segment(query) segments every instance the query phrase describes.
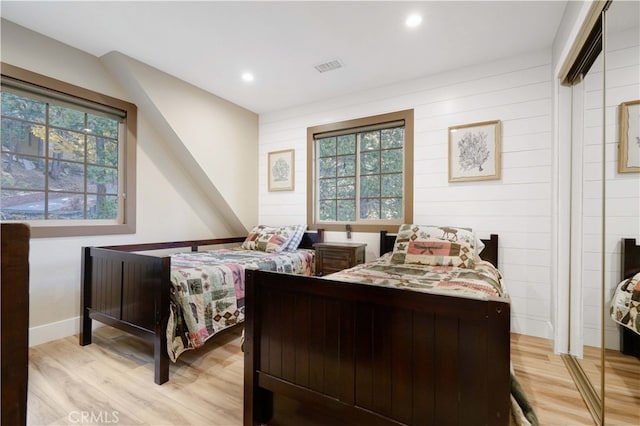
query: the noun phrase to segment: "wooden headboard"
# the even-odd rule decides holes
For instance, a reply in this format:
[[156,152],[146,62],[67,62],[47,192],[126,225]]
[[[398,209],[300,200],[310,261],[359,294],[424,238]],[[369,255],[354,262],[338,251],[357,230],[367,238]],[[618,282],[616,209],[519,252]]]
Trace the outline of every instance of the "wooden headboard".
[[[494,266],[498,266],[498,234],[491,234],[489,239],[481,239],[485,246],[484,250],[480,253],[480,257],[484,260],[491,262]],[[380,255],[393,251],[396,235],[397,234],[388,234],[387,231],[380,231]]]
[[623,239],[622,242],[621,268],[622,274],[622,279],[628,278],[640,272],[640,246],[637,244],[635,239]]
[[[236,243],[242,243],[246,237],[231,237],[224,238],[197,240],[179,241],[151,243],[138,243],[121,245],[103,246],[101,248],[128,252],[157,250],[181,248],[186,247],[190,247],[192,252],[197,252],[200,246],[205,246]],[[320,242],[324,241],[324,229],[319,229],[315,230],[306,230],[299,246],[301,248],[308,249],[312,249],[314,243]]]
[[324,229],[318,229],[314,231],[307,230],[304,234],[303,238],[300,243],[299,248],[311,249],[313,248],[313,244],[317,243],[324,242]]

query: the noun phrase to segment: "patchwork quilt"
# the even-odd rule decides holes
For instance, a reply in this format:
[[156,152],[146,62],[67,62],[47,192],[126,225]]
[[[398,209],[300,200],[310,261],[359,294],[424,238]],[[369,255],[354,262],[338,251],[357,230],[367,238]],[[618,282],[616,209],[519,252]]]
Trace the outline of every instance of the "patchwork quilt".
[[296,274],[313,275],[315,262],[314,251],[301,249],[296,251],[275,253],[235,248],[199,252],[179,253],[171,256],[171,280],[172,284],[171,307],[167,329],[167,347],[170,359],[175,362],[179,355],[187,350],[200,347],[211,337],[220,331],[244,320],[244,269],[258,269]]
[[464,297],[486,299],[490,297],[509,297],[503,285],[501,274],[491,263],[484,261],[475,262],[475,267],[471,269],[449,266],[435,266],[391,263],[391,252],[374,261],[358,265],[349,269],[325,276],[324,278],[375,285],[401,288],[424,292],[446,294]]
[[616,322],[640,334],[640,272],[632,277],[624,280],[618,284],[611,303],[610,312],[612,319]]

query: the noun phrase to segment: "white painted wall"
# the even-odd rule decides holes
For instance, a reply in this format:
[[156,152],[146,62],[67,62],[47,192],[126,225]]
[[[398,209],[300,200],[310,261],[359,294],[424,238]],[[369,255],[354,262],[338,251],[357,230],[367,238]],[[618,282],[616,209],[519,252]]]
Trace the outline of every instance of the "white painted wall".
[[552,280],[551,321],[554,326],[554,352],[559,353],[568,353],[570,341],[576,343],[570,336],[581,336],[582,322],[570,320],[570,315],[582,310],[569,310],[571,293],[570,286],[571,277],[569,265],[572,259],[570,238],[571,220],[571,186],[572,182],[571,169],[572,107],[572,89],[561,85],[559,77],[561,70],[565,64],[585,21],[588,17],[592,1],[571,1],[566,4],[563,16],[552,46],[553,68],[554,118],[553,130],[555,143],[552,150],[553,166],[553,193],[552,234],[555,240],[552,246],[551,257],[553,261],[551,267]]
[[[236,235],[242,235],[255,224],[257,204],[257,171],[255,165],[257,158],[257,115],[225,100],[118,52],[111,52],[100,58],[107,68],[138,106],[148,114],[154,125],[163,136],[182,165],[190,171],[198,186],[204,190],[216,207],[224,216]],[[241,182],[249,181],[254,184],[244,189]]]
[[[260,116],[259,135],[259,222],[267,224],[306,223],[306,128],[312,126],[410,108],[415,109],[414,222],[424,224],[471,226],[483,237],[496,232],[500,235],[500,267],[512,299],[512,331],[549,338],[553,337],[551,322],[551,255],[554,238],[551,232],[552,218],[552,153],[553,94],[551,50],[530,53],[496,62],[474,66],[416,80]],[[502,121],[502,178],[498,181],[449,183],[447,170],[448,126],[498,119]],[[291,148],[295,149],[295,190],[291,192],[268,192],[266,178],[267,152]],[[352,240],[367,242],[367,258],[373,258],[378,252],[378,234],[355,233]],[[327,235],[327,240],[345,240],[344,233],[332,232]]]
[[[206,92],[191,90],[182,97],[185,83],[150,69],[145,69],[146,77],[162,81],[167,92],[186,110],[185,100],[192,109],[193,115],[181,115],[167,106],[172,99],[165,98],[148,109],[138,104],[137,193],[137,233],[132,235],[66,238],[32,239],[30,257],[30,345],[36,344],[78,333],[80,305],[80,255],[82,246],[118,244],[238,236],[236,217],[240,219],[245,228],[257,223],[257,116]],[[117,70],[107,68],[102,60],[11,23],[2,20],[1,61],[99,92],[136,103],[135,95],[117,81]],[[210,134],[218,131],[224,138],[205,135],[197,142],[206,144],[212,158],[228,151],[232,146],[244,155],[229,156],[226,165],[230,170],[242,170],[244,174],[235,173],[232,180],[227,173],[213,175],[210,184],[215,187],[223,179],[228,179],[221,187],[220,194],[233,193],[233,197],[225,200],[234,216],[229,218],[229,211],[222,211],[213,203],[208,190],[191,170],[178,160],[173,136],[186,140],[185,147],[197,137],[184,128],[197,126],[189,120],[195,117],[210,118],[204,126]],[[168,117],[164,127],[158,127],[158,113]],[[226,115],[223,123],[219,119],[220,110]],[[191,156],[203,156],[198,152],[191,152]],[[247,200],[239,201],[241,193]],[[168,135],[167,128],[176,130]]]

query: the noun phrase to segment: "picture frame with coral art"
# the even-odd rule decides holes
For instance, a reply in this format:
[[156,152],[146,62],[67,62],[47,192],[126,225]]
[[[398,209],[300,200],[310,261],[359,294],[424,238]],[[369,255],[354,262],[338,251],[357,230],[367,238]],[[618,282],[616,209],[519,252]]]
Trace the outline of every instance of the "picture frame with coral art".
[[619,134],[620,140],[618,158],[618,173],[625,173],[640,172],[640,100],[621,103],[619,107]]
[[449,182],[491,180],[500,179],[501,175],[501,124],[500,120],[495,120],[448,127],[449,139]]
[[276,151],[268,153],[268,191],[288,191],[294,189],[294,152],[293,148],[288,150]]

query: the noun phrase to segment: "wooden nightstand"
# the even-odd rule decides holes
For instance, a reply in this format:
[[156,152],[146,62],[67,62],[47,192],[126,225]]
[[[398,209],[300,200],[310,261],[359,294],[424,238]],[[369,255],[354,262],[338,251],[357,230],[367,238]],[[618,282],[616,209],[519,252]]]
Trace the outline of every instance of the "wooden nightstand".
[[317,276],[325,275],[343,270],[365,262],[365,251],[366,243],[343,242],[327,242],[325,243],[317,243],[313,245],[315,252],[315,271]]

